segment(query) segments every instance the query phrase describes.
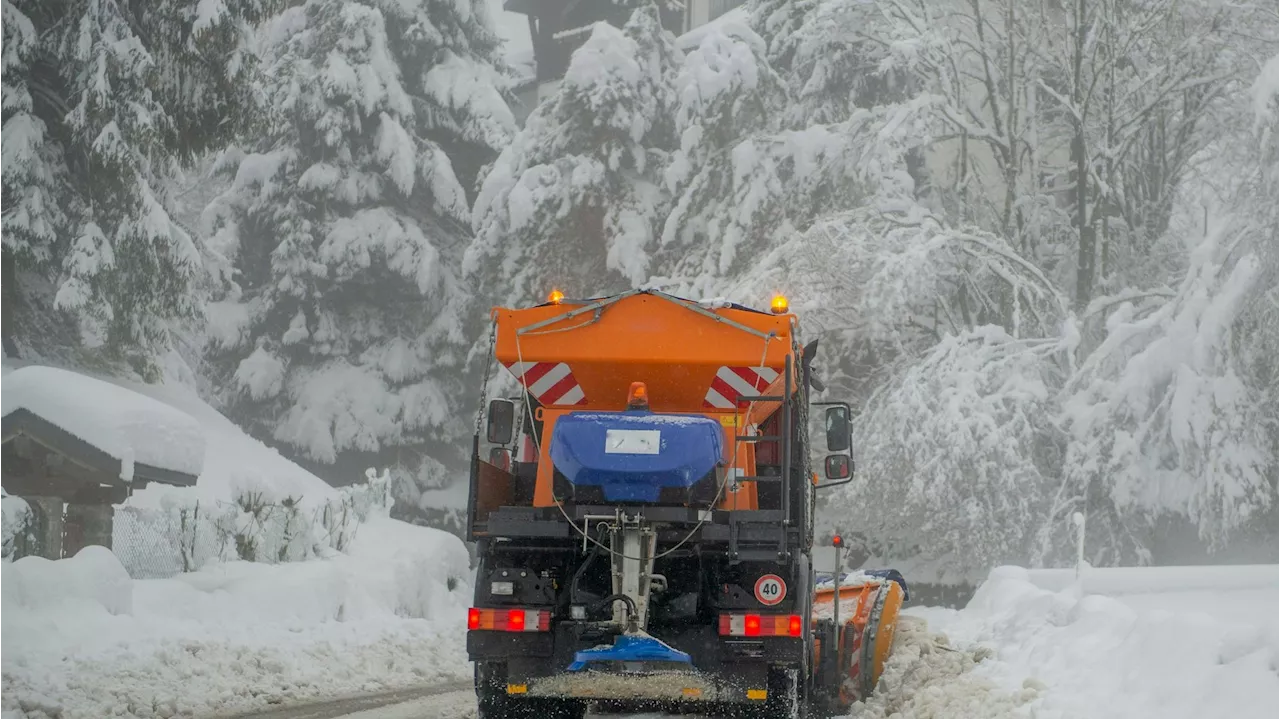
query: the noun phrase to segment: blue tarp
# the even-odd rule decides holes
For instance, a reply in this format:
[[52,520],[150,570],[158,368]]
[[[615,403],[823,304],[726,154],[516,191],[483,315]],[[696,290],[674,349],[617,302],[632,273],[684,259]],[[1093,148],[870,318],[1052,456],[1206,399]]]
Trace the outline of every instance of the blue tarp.
[[659,501],[661,489],[666,487],[689,488],[713,470],[723,457],[724,430],[718,421],[705,416],[656,414],[643,411],[622,412],[571,412],[556,421],[551,437],[550,456],[554,465],[573,486],[600,486],[606,501],[653,503]]

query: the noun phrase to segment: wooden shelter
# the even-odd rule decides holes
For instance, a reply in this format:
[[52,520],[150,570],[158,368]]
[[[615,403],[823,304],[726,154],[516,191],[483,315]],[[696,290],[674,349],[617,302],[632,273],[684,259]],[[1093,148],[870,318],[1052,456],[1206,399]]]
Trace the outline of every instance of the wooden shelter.
[[[50,396],[50,417],[39,413],[40,402],[7,402],[0,424],[0,483],[7,494],[25,499],[33,511],[34,547],[28,547],[28,553],[54,559],[71,556],[87,545],[111,546],[113,506],[126,500],[132,488],[155,482],[182,487],[195,486],[198,474],[133,460],[133,450],[99,446],[90,439],[68,431],[67,400],[75,391],[102,385],[102,395],[88,393],[80,399],[86,415],[96,415],[95,423],[111,424],[110,405],[132,395],[140,406],[158,402],[127,389],[74,373],[42,367],[31,367],[5,373],[2,391],[21,398]],[[57,380],[72,378],[82,384],[69,390]],[[173,440],[172,436],[157,435],[153,441],[161,444]],[[191,450],[203,455],[203,437],[198,447]],[[121,425],[137,417],[121,415]],[[189,416],[178,414],[180,418],[195,424]],[[165,405],[167,412],[178,412]]]

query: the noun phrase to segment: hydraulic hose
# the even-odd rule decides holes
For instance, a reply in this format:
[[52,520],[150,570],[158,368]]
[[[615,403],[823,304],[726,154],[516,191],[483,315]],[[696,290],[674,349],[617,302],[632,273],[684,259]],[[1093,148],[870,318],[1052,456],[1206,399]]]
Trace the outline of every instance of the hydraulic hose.
[[594,609],[606,606],[611,606],[612,602],[617,601],[622,601],[627,605],[629,618],[633,621],[638,621],[638,608],[634,600],[630,596],[619,593],[608,596],[591,606]]

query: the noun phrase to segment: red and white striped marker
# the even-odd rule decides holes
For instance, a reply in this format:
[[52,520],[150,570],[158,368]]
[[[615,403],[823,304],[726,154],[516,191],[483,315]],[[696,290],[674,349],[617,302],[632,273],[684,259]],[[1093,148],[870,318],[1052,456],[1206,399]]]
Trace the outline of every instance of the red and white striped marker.
[[576,406],[586,404],[585,394],[573,375],[569,366],[562,362],[514,362],[505,366],[542,405]]
[[[718,371],[704,399],[703,407],[718,409],[734,409],[734,399],[743,395],[759,395],[780,375],[779,371],[766,367],[732,367],[722,366]],[[740,406],[745,406],[747,402],[741,402]]]

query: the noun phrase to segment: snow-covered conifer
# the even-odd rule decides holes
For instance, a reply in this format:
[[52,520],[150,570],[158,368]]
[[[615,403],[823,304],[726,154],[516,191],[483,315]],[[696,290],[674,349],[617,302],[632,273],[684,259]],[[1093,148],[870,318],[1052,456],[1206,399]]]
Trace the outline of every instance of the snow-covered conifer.
[[18,270],[38,270],[48,274],[56,252],[55,244],[67,221],[58,201],[63,171],[53,144],[47,140],[47,124],[36,113],[28,83],[40,44],[35,24],[8,0],[0,0],[0,356],[18,354],[14,312],[18,297]]
[[232,177],[231,186],[204,213],[213,246],[235,268],[227,295],[211,305],[211,353],[222,371],[233,411],[259,433],[318,463],[333,463],[346,452],[393,453],[400,477],[438,485],[442,466],[430,443],[447,441],[456,429],[472,299],[457,277],[469,206],[450,151],[490,152],[505,143],[514,129],[495,55],[496,42],[479,3],[309,0],[273,18],[263,32],[265,106],[259,132],[245,145],[228,147],[218,165]]
[[252,63],[246,52],[247,26],[258,18],[267,0],[127,2],[120,0],[5,0],[3,7],[6,43],[4,54],[4,254],[7,271],[6,302],[17,302],[25,317],[16,327],[21,344],[42,349],[59,341],[33,329],[55,323],[60,315],[76,321],[81,333],[68,344],[104,348],[110,356],[130,358],[136,370],[154,371],[154,357],[170,344],[171,321],[197,318],[201,307],[189,289],[202,270],[199,243],[170,217],[162,179],[172,162],[186,160],[236,130],[248,92],[243,78]]
[[667,202],[661,181],[669,153],[675,148],[673,82],[679,59],[672,35],[661,27],[658,8],[649,3],[637,9],[622,31],[601,22],[594,27],[590,38],[574,54],[560,88],[528,117],[524,128],[498,158],[482,186],[473,214],[474,240],[466,252],[464,270],[476,280],[483,294],[500,302],[527,303],[557,285],[571,296],[598,295],[645,282]]

